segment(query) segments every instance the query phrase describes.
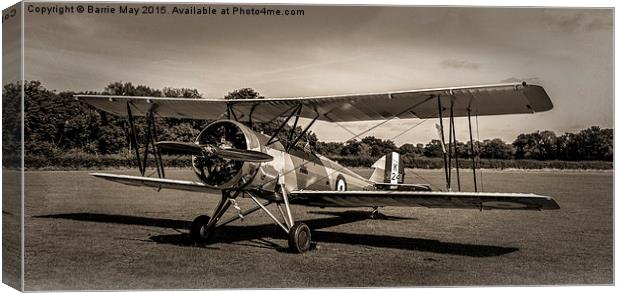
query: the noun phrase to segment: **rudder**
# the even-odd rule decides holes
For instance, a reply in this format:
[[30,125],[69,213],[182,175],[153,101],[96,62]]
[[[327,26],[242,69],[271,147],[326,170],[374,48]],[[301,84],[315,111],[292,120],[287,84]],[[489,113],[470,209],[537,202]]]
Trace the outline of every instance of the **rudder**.
[[374,169],[373,173],[369,179],[375,183],[402,184],[404,181],[404,165],[401,157],[399,153],[395,152],[391,152],[383,156],[372,165]]

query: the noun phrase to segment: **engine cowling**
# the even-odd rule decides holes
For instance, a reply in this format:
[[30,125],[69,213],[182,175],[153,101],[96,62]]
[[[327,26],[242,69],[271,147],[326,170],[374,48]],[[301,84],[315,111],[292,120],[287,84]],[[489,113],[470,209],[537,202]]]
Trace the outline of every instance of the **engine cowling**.
[[[211,187],[221,189],[232,189],[244,187],[250,183],[260,168],[260,163],[226,159],[215,156],[203,156],[195,155],[191,157],[194,171],[201,181]],[[211,144],[223,149],[236,149],[261,151],[261,145],[257,136],[251,129],[236,121],[228,120],[218,120],[205,127],[198,136],[195,142],[198,144]]]

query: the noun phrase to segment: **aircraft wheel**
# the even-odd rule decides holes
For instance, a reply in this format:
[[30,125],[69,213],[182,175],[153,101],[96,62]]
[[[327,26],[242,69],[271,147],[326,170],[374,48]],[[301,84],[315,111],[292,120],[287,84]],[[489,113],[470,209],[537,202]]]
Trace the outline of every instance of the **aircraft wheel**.
[[309,228],[306,224],[302,222],[298,222],[290,229],[289,234],[289,248],[291,252],[298,253],[304,253],[310,249],[310,245],[311,233]]
[[197,243],[203,243],[207,242],[212,235],[213,229],[211,231],[207,231],[207,225],[210,221],[210,217],[206,215],[201,215],[192,221],[190,228],[190,237]]

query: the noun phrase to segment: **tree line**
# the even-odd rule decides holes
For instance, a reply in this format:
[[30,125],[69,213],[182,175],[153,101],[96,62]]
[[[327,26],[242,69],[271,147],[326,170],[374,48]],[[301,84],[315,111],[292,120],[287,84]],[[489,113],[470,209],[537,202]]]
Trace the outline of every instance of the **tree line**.
[[602,129],[596,125],[575,133],[566,133],[558,136],[552,131],[539,131],[519,135],[512,143],[508,143],[498,138],[473,142],[473,149],[469,141],[463,142],[459,141],[443,147],[440,140],[435,139],[426,144],[404,144],[398,147],[390,140],[384,140],[370,136],[364,138],[360,140],[353,140],[342,143],[336,142],[319,142],[316,149],[320,153],[329,155],[350,156],[354,155],[361,156],[378,157],[388,152],[395,151],[405,156],[435,158],[443,157],[444,149],[452,148],[452,156],[457,156],[461,158],[469,158],[476,156],[486,159],[521,160],[552,160],[575,161],[613,161],[613,129]]
[[[73,94],[129,95],[161,97],[178,97],[198,99],[203,97],[196,89],[166,87],[161,90],[142,85],[134,85],[129,82],[112,82],[101,92],[83,92],[79,93],[68,91],[58,92],[46,89],[39,81],[26,81],[24,85],[25,97],[24,138],[26,155],[47,160],[61,156],[95,156],[120,155],[129,157],[127,123],[125,118],[106,113],[74,99]],[[613,129],[604,129],[594,126],[575,133],[557,135],[551,131],[540,131],[519,135],[511,144],[497,138],[474,142],[474,154],[469,142],[459,142],[455,144],[458,157],[465,158],[476,156],[486,159],[519,160],[613,161]],[[426,144],[404,144],[399,147],[392,141],[369,136],[360,139],[343,142],[322,142],[310,131],[303,136],[301,144],[307,144],[316,152],[351,165],[366,165],[388,152],[395,151],[400,152],[406,162],[424,158],[439,158],[443,156],[443,149],[440,140],[432,140]],[[19,128],[20,115],[19,111],[21,84],[11,83],[3,86],[3,151],[6,164],[20,147]],[[159,140],[193,141],[199,133],[210,121],[172,118],[156,118]],[[225,99],[261,99],[260,94],[248,87],[228,93]],[[254,130],[272,133],[283,120],[277,120],[270,123],[253,123]],[[139,138],[145,137],[146,122],[144,118],[137,118],[135,122]],[[299,126],[294,130],[288,125],[278,137],[285,142],[288,138],[288,131],[295,131],[298,135],[303,130]]]

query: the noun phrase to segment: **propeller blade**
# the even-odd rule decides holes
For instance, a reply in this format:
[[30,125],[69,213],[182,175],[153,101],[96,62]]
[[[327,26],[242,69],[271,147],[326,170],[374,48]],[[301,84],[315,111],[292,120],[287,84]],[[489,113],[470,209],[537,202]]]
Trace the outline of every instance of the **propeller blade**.
[[158,148],[167,150],[174,151],[181,153],[193,155],[203,155],[203,151],[201,146],[194,143],[184,142],[166,141],[156,142],[155,144]]
[[273,157],[267,154],[257,151],[237,149],[224,149],[216,147],[212,145],[202,145],[186,142],[162,141],[155,144],[158,148],[164,149],[190,155],[196,155],[198,156],[205,155],[205,148],[208,148],[214,151],[216,155],[224,159],[252,162],[265,162],[272,161]]
[[233,149],[217,149],[217,155],[225,159],[237,160],[241,161],[254,162],[265,162],[272,161],[274,158],[270,155],[261,152],[249,150]]

